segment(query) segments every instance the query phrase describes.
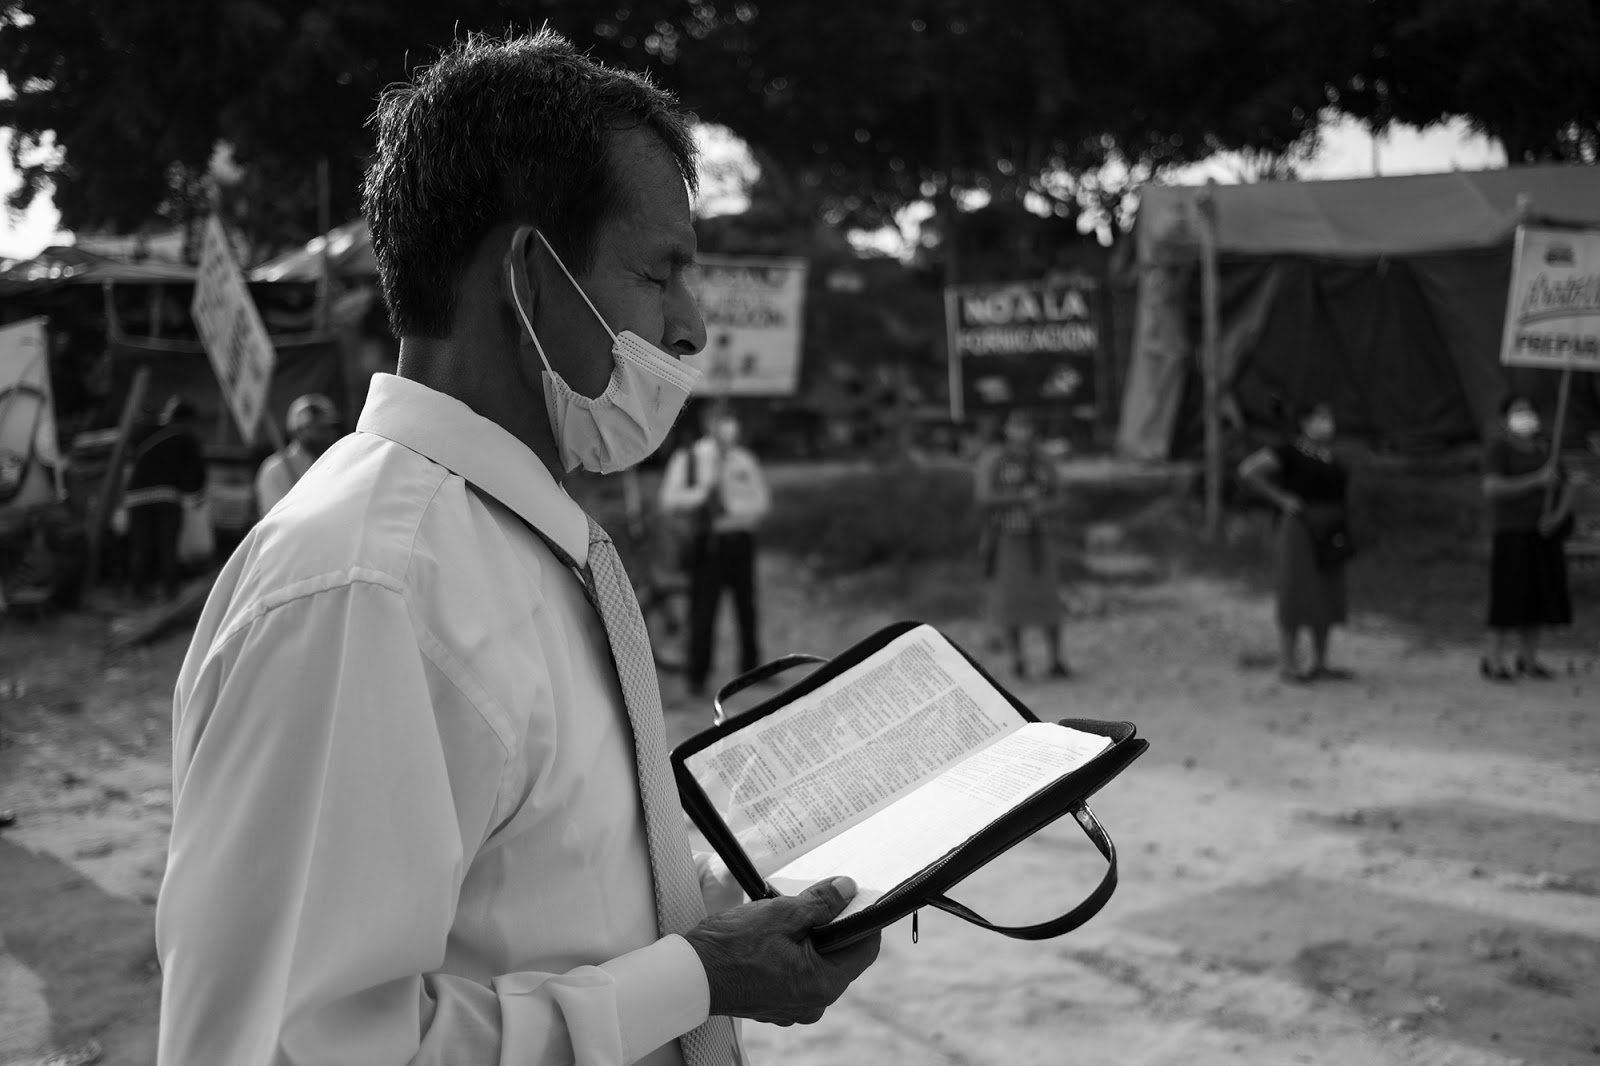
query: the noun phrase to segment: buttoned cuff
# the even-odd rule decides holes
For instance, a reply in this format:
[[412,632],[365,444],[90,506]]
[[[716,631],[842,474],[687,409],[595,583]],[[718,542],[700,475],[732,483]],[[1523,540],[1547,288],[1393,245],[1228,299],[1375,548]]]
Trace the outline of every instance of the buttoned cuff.
[[704,1023],[709,1015],[709,983],[700,957],[682,936],[673,934],[647,946],[602,964],[599,968],[605,971],[614,981],[617,1013],[627,1062],[632,1062]]

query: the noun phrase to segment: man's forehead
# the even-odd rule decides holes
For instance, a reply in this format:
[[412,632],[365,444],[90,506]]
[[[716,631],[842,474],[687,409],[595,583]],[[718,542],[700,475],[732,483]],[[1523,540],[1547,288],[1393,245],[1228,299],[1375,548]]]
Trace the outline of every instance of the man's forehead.
[[676,160],[658,136],[646,130],[634,129],[617,134],[612,145],[612,159],[620,194],[616,217],[625,238],[636,245],[636,250],[685,262],[693,259],[697,246],[687,189]]

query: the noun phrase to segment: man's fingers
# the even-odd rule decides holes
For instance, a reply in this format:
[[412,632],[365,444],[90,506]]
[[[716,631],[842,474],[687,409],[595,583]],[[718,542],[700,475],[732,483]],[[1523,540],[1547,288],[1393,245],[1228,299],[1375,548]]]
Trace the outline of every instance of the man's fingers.
[[881,949],[881,933],[875,933],[870,936],[823,956],[828,963],[850,974],[851,981],[875,962]]

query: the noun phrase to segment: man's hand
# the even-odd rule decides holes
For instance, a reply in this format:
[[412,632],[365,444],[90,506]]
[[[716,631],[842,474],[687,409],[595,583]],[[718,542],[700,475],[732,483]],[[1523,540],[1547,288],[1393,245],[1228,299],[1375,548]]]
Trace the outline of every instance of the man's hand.
[[815,1023],[856,977],[876,960],[881,942],[878,933],[825,956],[817,952],[810,941],[810,930],[835,918],[855,895],[855,884],[847,877],[818,883],[797,896],[746,903],[709,918],[684,935],[704,964],[710,989],[710,1013],[782,1025]]

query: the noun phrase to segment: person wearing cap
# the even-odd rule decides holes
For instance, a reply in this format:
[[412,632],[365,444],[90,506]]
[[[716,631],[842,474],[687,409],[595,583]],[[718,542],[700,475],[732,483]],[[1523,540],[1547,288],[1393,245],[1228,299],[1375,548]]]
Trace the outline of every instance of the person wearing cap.
[[152,578],[158,571],[167,600],[177,597],[181,575],[179,547],[183,521],[182,496],[203,491],[206,479],[206,467],[201,443],[194,429],[198,414],[191,402],[176,394],[166,402],[159,419],[160,428],[139,446],[122,496],[127,515],[130,547],[130,585],[135,599],[142,599]]
[[264,461],[257,474],[255,488],[259,514],[265,516],[305,474],[320,455],[339,437],[338,425],[339,414],[332,400],[321,394],[306,394],[293,401],[287,413],[286,422],[290,440],[286,447]]

